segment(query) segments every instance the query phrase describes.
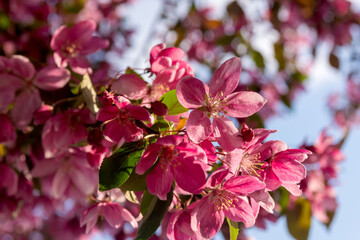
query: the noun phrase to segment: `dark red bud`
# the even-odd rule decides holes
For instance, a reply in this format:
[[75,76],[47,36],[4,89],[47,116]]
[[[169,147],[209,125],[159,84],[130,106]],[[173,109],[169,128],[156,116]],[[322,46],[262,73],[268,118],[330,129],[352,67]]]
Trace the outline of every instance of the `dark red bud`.
[[254,131],[250,128],[244,123],[242,123],[242,126],[241,135],[243,139],[243,141],[247,142],[251,141],[254,137],[255,136]]
[[103,138],[103,136],[102,132],[100,128],[94,128],[93,130],[92,128],[88,135],[87,139],[89,144],[94,145],[99,145],[101,142]]
[[151,108],[152,112],[159,116],[163,116],[168,114],[168,109],[166,105],[160,101],[156,101],[151,103]]

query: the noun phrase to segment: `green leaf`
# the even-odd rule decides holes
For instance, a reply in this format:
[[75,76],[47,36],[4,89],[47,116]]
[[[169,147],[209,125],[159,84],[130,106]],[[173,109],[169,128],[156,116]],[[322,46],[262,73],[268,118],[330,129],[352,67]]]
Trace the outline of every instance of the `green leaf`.
[[99,110],[99,104],[97,99],[97,95],[95,90],[93,86],[90,78],[88,74],[87,73],[83,76],[83,80],[81,81],[79,86],[82,92],[82,94],[87,105],[87,106],[92,113],[96,114]]
[[302,83],[307,79],[307,76],[302,73],[298,71],[297,71],[291,75],[291,78],[295,79],[297,82]]
[[153,235],[160,225],[163,218],[167,212],[172,201],[173,195],[173,190],[172,188],[168,194],[167,193],[167,198],[165,201],[161,200],[154,196],[149,205],[149,207],[139,228],[138,231],[136,239],[139,240],[144,240],[149,238]]
[[281,213],[284,213],[286,210],[288,206],[290,195],[290,194],[285,188],[281,187],[279,188],[280,196],[279,202],[281,209]]
[[176,89],[174,89],[164,94],[160,99],[163,99],[162,102],[163,103],[168,107],[168,115],[175,115],[183,113],[188,111],[188,109],[187,109],[181,105],[177,98],[176,91]]
[[147,174],[139,175],[134,172],[136,171],[132,171],[132,172],[127,180],[120,187],[122,191],[143,191],[147,189],[146,180]]
[[291,100],[290,100],[288,95],[281,95],[281,100],[284,104],[284,105],[290,109],[291,109],[292,105],[291,107]]
[[299,198],[295,203],[295,205],[293,209],[288,209],[286,212],[288,230],[293,237],[298,240],[307,240],[311,224],[311,205],[309,201],[305,199],[301,198]]
[[265,67],[264,59],[261,53],[255,50],[253,50],[252,53],[252,57],[254,61],[257,66],[258,67],[262,69],[266,68]]
[[277,60],[279,65],[278,66],[279,71],[285,69],[285,63],[286,61],[284,55],[284,51],[283,47],[281,43],[275,43],[274,46],[275,59]]
[[329,220],[327,221],[329,222],[325,223],[326,227],[329,229],[334,218],[336,212],[335,210],[333,211],[327,211],[327,215]]
[[104,159],[101,165],[99,173],[99,190],[104,191],[119,187],[127,180],[135,167],[139,161],[143,153],[147,146],[147,141],[143,139],[137,142],[126,143],[109,157]]
[[230,240],[236,240],[239,232],[239,228],[238,223],[232,221],[226,217],[226,219],[228,223],[229,226]]
[[329,62],[331,66],[337,69],[339,69],[340,63],[339,59],[332,51],[329,56]]
[[134,70],[132,68],[128,67],[127,68],[125,72],[127,74],[134,74],[141,79],[146,83],[146,81],[144,81],[143,77]]
[[[153,195],[151,195],[146,189],[143,194],[140,206],[140,212],[141,212],[144,217],[150,208],[151,209],[154,207],[157,198]],[[153,206],[151,206],[152,204]]]
[[159,133],[162,132],[170,130],[170,128],[172,128],[171,124],[164,118],[162,117],[157,117],[156,122],[152,125],[150,129],[151,129]]

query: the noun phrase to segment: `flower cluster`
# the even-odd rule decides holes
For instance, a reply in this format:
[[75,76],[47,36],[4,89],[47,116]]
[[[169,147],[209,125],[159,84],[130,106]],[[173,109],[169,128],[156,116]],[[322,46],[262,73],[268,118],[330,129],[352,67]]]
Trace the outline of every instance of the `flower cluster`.
[[[18,0],[0,3],[1,54],[0,59],[0,203],[0,238],[29,239],[41,238],[58,239],[89,239],[94,234],[109,233],[117,239],[148,239],[155,235],[160,239],[209,239],[226,229],[225,219],[233,233],[238,231],[238,238],[246,238],[242,229],[257,226],[264,227],[265,219],[275,219],[305,198],[311,205],[313,215],[328,225],[337,205],[331,181],[337,177],[338,163],[344,159],[339,147],[324,132],[315,145],[293,150],[280,140],[267,140],[268,136],[277,131],[264,128],[263,121],[277,113],[278,102],[289,105],[305,78],[294,60],[297,54],[284,54],[291,40],[284,38],[286,47],[276,43],[274,47],[280,70],[273,76],[266,75],[264,57],[251,45],[250,22],[239,4],[234,1],[228,6],[225,18],[220,21],[209,19],[209,9],[200,11],[194,6],[186,17],[177,24],[177,42],[181,47],[168,47],[163,43],[153,46],[148,57],[148,66],[141,70],[129,67],[125,71],[111,72],[114,68],[107,61],[113,53],[122,54],[129,45],[130,30],[123,26],[120,7],[132,1],[121,0],[55,1],[34,0],[24,3]],[[320,13],[323,18],[335,9],[338,29],[344,31],[343,38],[333,40],[337,44],[347,44],[349,26],[355,16],[343,1],[323,1]],[[281,10],[295,15],[286,22],[276,24],[277,19],[269,18],[280,34],[300,20],[312,27],[316,26],[317,9],[300,7],[286,2]],[[209,81],[196,79],[191,59],[205,64],[214,72]],[[358,83],[350,80],[348,90],[351,102],[358,109],[359,104]],[[326,38],[335,34],[326,24],[319,27],[319,37]],[[270,1],[271,13],[278,16],[277,1]],[[290,199],[288,206],[281,205],[283,196]],[[253,62],[253,67],[243,66],[243,62]],[[305,39],[306,44],[313,44]]]

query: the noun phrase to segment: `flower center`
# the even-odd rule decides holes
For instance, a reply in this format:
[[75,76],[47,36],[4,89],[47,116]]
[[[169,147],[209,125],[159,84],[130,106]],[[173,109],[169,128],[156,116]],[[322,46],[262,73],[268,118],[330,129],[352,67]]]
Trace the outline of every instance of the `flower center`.
[[217,189],[213,191],[214,197],[215,211],[229,210],[227,209],[232,208],[236,207],[237,206],[233,203],[239,201],[237,197],[233,194],[229,192],[224,189]]
[[247,175],[251,175],[255,176],[260,177],[259,171],[264,171],[263,167],[265,163],[266,162],[261,159],[261,154],[259,153],[255,153],[257,154],[250,154],[252,155],[246,154],[245,154],[240,164],[240,170],[241,172],[245,172]]
[[74,44],[69,44],[65,46],[64,52],[69,56],[72,57],[76,57],[77,55],[76,45],[73,43]]
[[181,163],[175,159],[178,154],[177,150],[173,147],[175,146],[166,146],[165,148],[164,146],[159,156],[159,163],[162,170],[167,170],[170,166],[177,167],[181,165]]
[[219,93],[217,93],[213,98],[209,93],[209,96],[207,96],[206,105],[206,110],[209,116],[210,117],[217,116],[221,112],[226,114],[226,111],[223,106],[226,104],[227,100],[225,98],[224,100],[224,95],[222,91]]
[[125,125],[126,125],[127,122],[129,122],[130,117],[128,113],[129,112],[126,112],[119,110],[119,113],[117,117],[117,120],[120,124]]

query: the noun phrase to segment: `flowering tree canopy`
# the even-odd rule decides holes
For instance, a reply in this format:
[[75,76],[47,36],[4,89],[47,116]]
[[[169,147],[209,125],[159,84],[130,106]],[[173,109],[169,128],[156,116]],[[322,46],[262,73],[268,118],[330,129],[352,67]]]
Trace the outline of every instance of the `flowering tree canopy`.
[[[336,69],[341,68],[338,52],[341,47],[351,47],[359,35],[360,15],[348,0],[301,1],[263,0],[254,14],[248,4],[230,0],[218,17],[213,14],[215,8],[203,7],[196,1],[162,0],[156,25],[166,25],[166,32],[155,26],[141,54],[146,57],[146,67],[130,66],[122,57],[134,47],[132,38],[137,30],[130,27],[122,13],[134,1],[118,0],[50,1],[42,0],[22,1],[0,1],[0,135],[0,236],[15,239],[89,239],[98,233],[110,235],[117,239],[210,239],[218,234],[227,239],[246,239],[246,228],[266,228],[267,220],[275,222],[282,217],[286,218],[290,235],[299,240],[307,240],[312,217],[329,227],[338,205],[333,183],[339,176],[339,165],[344,158],[341,148],[353,126],[359,124],[360,92],[360,77],[358,68],[347,67],[347,94],[334,93],[327,102],[335,122],[344,136],[338,142],[324,129],[315,143],[300,142],[292,149],[282,140],[267,139],[278,130],[266,129],[267,121],[293,105],[293,101],[306,88],[307,76],[317,55],[316,50],[322,42],[330,43],[329,64]],[[272,47],[269,53],[257,45],[259,37],[256,28],[267,27],[265,43]],[[351,51],[349,66],[359,65],[359,51]],[[117,60],[126,67],[119,70]],[[201,70],[209,72],[207,79]]]

